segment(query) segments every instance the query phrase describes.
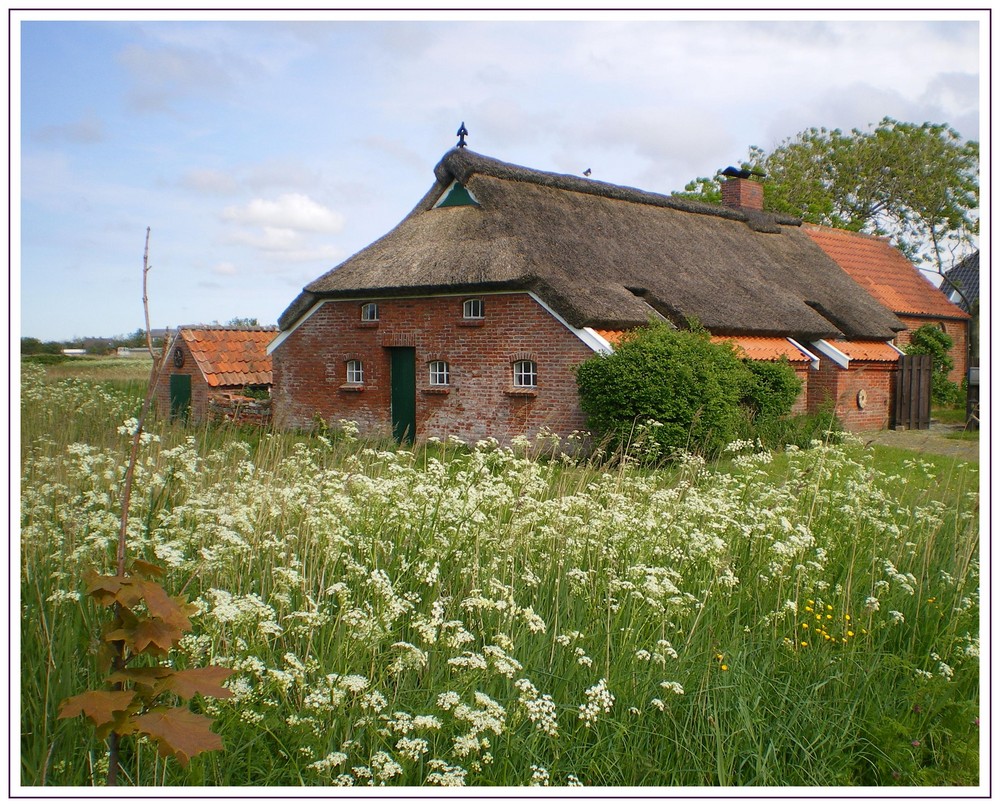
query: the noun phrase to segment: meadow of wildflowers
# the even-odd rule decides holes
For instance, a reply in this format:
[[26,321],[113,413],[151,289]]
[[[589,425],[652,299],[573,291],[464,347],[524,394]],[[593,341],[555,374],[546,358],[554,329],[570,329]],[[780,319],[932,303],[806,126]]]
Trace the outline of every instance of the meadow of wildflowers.
[[[194,707],[213,717],[227,749],[197,757],[185,769],[144,742],[123,744],[124,779],[138,785],[239,786],[776,786],[977,785],[979,781],[979,538],[977,466],[918,456],[890,468],[852,440],[774,455],[734,445],[728,459],[710,466],[694,455],[664,470],[593,466],[534,443],[460,445],[452,439],[406,450],[360,442],[349,428],[335,437],[242,432],[152,422],[135,473],[128,552],[169,569],[165,585],[200,608],[173,664],[230,666],[232,699],[198,701]],[[100,785],[106,772],[104,745],[83,720],[56,720],[61,699],[102,683],[95,656],[102,615],[82,594],[85,570],[113,570],[119,495],[137,400],[100,384],[46,378],[27,368],[22,377],[20,601],[21,785]]]

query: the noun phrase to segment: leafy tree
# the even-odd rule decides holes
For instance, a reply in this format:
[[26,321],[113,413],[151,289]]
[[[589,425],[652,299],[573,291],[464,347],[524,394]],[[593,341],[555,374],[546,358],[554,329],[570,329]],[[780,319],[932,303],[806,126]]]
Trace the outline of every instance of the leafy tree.
[[[765,206],[770,210],[797,216],[808,222],[889,237],[913,261],[943,273],[949,252],[978,232],[979,182],[979,144],[965,140],[945,123],[903,123],[887,117],[868,131],[811,128],[783,141],[771,153],[752,145],[743,166],[765,172]],[[687,184],[680,195],[715,203],[721,199],[719,174],[712,178],[701,177]]]
[[954,344],[953,338],[933,324],[925,324],[911,334],[910,343],[905,346],[905,353],[912,355],[930,355],[932,364],[932,400],[940,404],[953,404],[957,402],[960,394],[960,386],[949,380],[947,375],[954,367],[954,362],[949,352]]

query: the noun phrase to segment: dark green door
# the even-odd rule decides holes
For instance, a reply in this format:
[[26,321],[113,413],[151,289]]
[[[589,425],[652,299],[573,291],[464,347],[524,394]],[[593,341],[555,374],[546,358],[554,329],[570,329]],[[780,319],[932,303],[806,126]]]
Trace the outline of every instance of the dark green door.
[[399,442],[411,442],[415,439],[416,425],[416,383],[415,348],[410,347],[389,348],[391,360],[391,415],[394,438]]
[[170,379],[170,408],[171,418],[181,418],[186,419],[190,411],[191,399],[191,375],[171,374]]

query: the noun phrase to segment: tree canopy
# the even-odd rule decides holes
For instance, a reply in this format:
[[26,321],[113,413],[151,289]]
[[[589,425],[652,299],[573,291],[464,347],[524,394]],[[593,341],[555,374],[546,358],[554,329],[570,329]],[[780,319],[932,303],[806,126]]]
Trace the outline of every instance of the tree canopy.
[[[886,236],[915,263],[942,273],[952,262],[953,254],[978,233],[979,183],[979,143],[963,140],[957,131],[942,123],[903,123],[887,117],[869,130],[854,129],[846,133],[838,129],[811,128],[781,142],[771,153],[753,145],[741,167],[764,172],[765,209],[796,216],[807,222]],[[720,174],[690,181],[680,195],[714,203],[721,202]]]

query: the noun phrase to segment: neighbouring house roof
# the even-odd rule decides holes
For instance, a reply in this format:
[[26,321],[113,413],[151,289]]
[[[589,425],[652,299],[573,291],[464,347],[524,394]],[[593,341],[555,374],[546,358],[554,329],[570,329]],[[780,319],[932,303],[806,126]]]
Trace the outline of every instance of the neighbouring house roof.
[[179,328],[176,338],[183,340],[210,387],[267,385],[272,383],[272,361],[265,349],[278,333],[275,329],[255,329],[187,326]]
[[966,314],[953,303],[937,288],[897,249],[884,238],[816,225],[806,224],[802,229],[839,265],[873,296],[896,314],[953,318],[966,318]]
[[517,290],[532,291],[573,327],[623,331],[661,317],[683,327],[692,317],[710,331],[730,334],[791,335],[804,340],[829,337],[890,339],[906,326],[861,288],[803,232],[798,219],[757,211],[726,208],[567,175],[547,173],[505,163],[462,149],[453,149],[437,164],[435,184],[407,217],[389,233],[305,287],[278,322],[287,331],[321,299]]
[[948,295],[949,299],[965,311],[970,313],[970,307],[974,306],[979,297],[979,270],[980,254],[978,250],[968,256],[945,274],[945,280],[941,288],[942,292]]

